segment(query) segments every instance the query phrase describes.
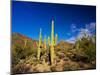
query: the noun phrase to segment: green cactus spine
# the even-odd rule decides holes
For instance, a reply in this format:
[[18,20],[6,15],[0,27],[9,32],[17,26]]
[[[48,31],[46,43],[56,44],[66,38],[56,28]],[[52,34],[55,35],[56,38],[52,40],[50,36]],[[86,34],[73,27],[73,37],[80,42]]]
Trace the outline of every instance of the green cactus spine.
[[38,60],[40,60],[40,56],[42,43],[42,31],[40,27],[40,33],[38,46],[37,57]]

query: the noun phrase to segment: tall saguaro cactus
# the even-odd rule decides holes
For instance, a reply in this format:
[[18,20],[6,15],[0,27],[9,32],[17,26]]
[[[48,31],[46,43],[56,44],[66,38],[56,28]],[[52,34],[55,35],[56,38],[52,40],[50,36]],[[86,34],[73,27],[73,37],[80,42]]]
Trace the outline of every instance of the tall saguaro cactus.
[[40,27],[40,33],[38,46],[37,57],[38,60],[40,60],[40,55],[42,43],[42,31]]
[[52,20],[52,24],[51,35],[51,45],[55,46],[54,45],[54,20]]
[[52,20],[52,24],[51,37],[51,42],[50,51],[51,61],[51,65],[53,65],[55,56],[54,51],[54,44],[55,46],[54,37],[54,20]]

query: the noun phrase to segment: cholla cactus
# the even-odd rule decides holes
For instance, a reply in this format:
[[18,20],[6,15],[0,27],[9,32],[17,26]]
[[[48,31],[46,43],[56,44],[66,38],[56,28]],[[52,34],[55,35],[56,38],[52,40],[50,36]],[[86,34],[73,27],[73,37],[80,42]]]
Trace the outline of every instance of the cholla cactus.
[[55,40],[55,46],[57,44],[58,36],[56,33]]
[[40,27],[40,33],[38,46],[37,57],[38,60],[40,60],[40,55],[42,43],[42,31]]
[[55,42],[54,41],[54,20],[52,20],[52,25],[51,36],[51,40],[50,51],[51,61],[51,65],[53,65],[55,56],[54,49]]

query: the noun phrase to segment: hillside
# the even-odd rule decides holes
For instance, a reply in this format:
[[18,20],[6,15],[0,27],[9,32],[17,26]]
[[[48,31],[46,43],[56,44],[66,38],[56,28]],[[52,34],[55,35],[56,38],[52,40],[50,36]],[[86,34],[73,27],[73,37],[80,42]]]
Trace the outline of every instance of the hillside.
[[[38,50],[39,48],[37,42],[38,44],[38,40],[35,40],[28,37],[19,33],[16,33],[12,34],[12,72],[15,74],[26,73],[30,73],[45,72],[49,72],[66,71],[79,70],[90,69],[94,69],[96,66],[95,56],[92,55],[95,55],[95,51],[94,50],[95,50],[94,43],[92,44],[91,40],[89,40],[86,38],[82,39],[81,43],[78,44],[79,43],[74,44],[64,41],[60,41],[59,43],[54,46],[54,56],[55,56],[54,60],[53,65],[51,65],[50,58],[51,54],[50,53],[51,48],[49,47],[52,47],[46,44],[45,46],[43,46],[44,44],[43,40],[41,43],[42,43],[40,47],[41,51],[40,52],[40,58],[38,61],[37,56]],[[82,47],[77,49],[77,44],[81,46]],[[90,46],[90,48],[86,45],[87,44],[91,45]],[[92,52],[88,50],[93,49],[93,51]],[[88,57],[92,57],[92,59],[90,58]],[[88,49],[85,49],[86,48]]]
[[64,41],[60,41],[56,46],[57,49],[61,49],[62,50],[66,49],[67,50],[71,49],[74,45],[74,44]]
[[25,44],[25,41],[30,42],[29,44],[32,46],[37,47],[36,42],[37,44],[38,40],[33,40],[33,39],[19,33],[13,33],[12,36],[12,45],[18,44],[23,45]]

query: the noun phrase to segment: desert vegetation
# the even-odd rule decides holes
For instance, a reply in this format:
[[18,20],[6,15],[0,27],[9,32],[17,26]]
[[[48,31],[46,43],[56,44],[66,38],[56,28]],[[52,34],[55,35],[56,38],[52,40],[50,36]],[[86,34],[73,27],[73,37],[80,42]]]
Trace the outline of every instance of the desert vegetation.
[[12,36],[12,67],[12,73],[14,74],[27,73],[31,73],[48,72],[56,72],[65,71],[82,70],[95,69],[96,67],[96,37],[95,35],[89,36],[88,34],[84,33],[82,37],[77,39],[75,43],[70,43],[63,40],[62,39],[59,43],[58,41],[59,35],[54,35],[54,21],[52,21],[51,32],[51,36],[46,37],[45,35],[44,39],[43,41],[42,34],[42,29],[40,29],[39,38],[39,40],[32,39],[28,37],[18,33],[13,33]]

